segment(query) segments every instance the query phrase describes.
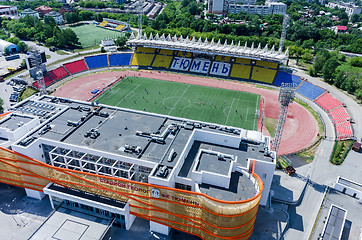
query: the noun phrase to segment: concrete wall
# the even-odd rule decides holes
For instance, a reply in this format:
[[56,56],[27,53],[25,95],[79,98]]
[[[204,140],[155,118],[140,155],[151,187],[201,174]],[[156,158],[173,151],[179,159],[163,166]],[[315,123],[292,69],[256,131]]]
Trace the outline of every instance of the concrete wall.
[[[339,191],[341,192],[345,191],[343,192],[348,195],[353,197],[353,196],[357,198],[362,200],[362,191],[360,191],[357,189],[353,188],[353,185],[352,186],[347,186],[346,184],[340,183],[338,181],[341,177],[338,177],[336,184],[335,182],[335,186],[334,188]],[[349,180],[352,184],[354,184],[361,185],[359,184],[354,182],[347,179],[343,178],[343,180],[348,182]],[[362,185],[361,186],[362,188]]]
[[[261,205],[265,206],[267,202],[274,173],[276,163],[275,162],[268,162],[264,161],[256,160],[253,159],[255,162],[255,167],[254,171],[261,179],[264,185],[264,189],[262,194],[261,196],[260,205]],[[251,159],[249,159],[249,164],[251,164],[252,159]]]

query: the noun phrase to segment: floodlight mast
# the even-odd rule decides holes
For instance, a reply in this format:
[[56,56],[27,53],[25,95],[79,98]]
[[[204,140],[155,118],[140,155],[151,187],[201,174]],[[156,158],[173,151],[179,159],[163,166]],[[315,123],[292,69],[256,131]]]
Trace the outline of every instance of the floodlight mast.
[[140,39],[142,38],[142,24],[143,8],[143,0],[139,0],[138,13],[138,34],[137,38]]
[[34,66],[36,69],[36,77],[39,83],[39,92],[40,96],[47,94],[46,89],[43,73],[41,68],[42,60],[39,50],[35,49],[30,52],[31,56],[29,59],[33,67]]
[[280,102],[281,106],[279,111],[277,124],[275,128],[275,134],[274,138],[272,142],[271,150],[276,151],[274,152],[278,153],[279,147],[281,141],[282,135],[284,128],[285,121],[287,117],[288,108],[289,104],[293,102],[295,96],[296,84],[292,83],[282,83],[279,94],[278,101]]
[[286,36],[289,21],[289,17],[290,18],[288,14],[285,14],[283,20],[282,32],[281,36],[280,41],[278,52],[281,53],[283,50],[283,48]]

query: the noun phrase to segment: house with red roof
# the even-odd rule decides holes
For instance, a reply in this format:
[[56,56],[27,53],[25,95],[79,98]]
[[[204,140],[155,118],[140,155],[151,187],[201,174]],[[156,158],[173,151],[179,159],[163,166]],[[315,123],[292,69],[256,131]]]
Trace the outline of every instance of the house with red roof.
[[36,10],[39,14],[39,15],[43,17],[44,15],[49,13],[53,11],[54,10],[50,7],[42,5],[43,6],[40,6],[36,8],[35,7],[35,12]]
[[338,34],[343,34],[347,32],[347,26],[335,26],[334,29],[335,33]]

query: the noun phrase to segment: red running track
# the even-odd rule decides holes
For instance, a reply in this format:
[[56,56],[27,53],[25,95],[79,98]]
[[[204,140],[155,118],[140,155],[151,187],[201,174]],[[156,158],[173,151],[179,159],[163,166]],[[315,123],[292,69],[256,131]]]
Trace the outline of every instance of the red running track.
[[[241,82],[220,80],[215,79],[162,72],[152,71],[119,71],[117,72],[109,72],[97,73],[90,75],[81,77],[67,83],[59,88],[53,95],[61,97],[76,99],[85,101],[93,96],[90,92],[94,89],[101,89],[114,81],[121,76],[136,76],[155,79],[179,82],[198,85],[255,93],[264,97],[265,101],[265,107],[264,116],[270,118],[278,118],[279,105],[278,98],[278,91],[274,90],[258,88],[252,85]],[[295,152],[303,149],[311,145],[316,139],[318,132],[318,124],[311,113],[297,103],[293,102],[289,107],[288,116],[283,133],[282,139],[279,150],[278,155],[283,155]],[[269,135],[265,127],[263,127],[263,133]]]

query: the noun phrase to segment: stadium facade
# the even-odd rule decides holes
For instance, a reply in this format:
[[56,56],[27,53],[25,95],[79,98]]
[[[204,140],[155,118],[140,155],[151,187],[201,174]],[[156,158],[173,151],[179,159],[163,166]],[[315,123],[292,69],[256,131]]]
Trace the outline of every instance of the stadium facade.
[[173,228],[193,234],[205,239],[248,239],[252,233],[259,204],[266,206],[276,162],[276,153],[270,150],[270,139],[259,132],[197,121],[138,111],[49,96],[35,97],[19,102],[0,121],[0,137],[9,147],[0,147],[0,181],[25,188],[28,196],[41,198],[47,193],[54,209],[63,204],[75,209],[110,217],[114,225],[129,230],[136,216],[150,220],[150,230],[166,234]]

